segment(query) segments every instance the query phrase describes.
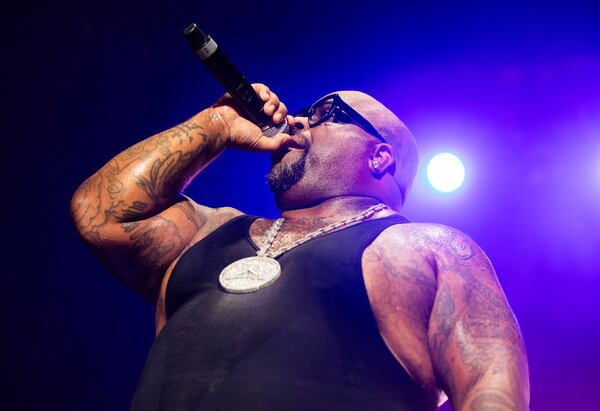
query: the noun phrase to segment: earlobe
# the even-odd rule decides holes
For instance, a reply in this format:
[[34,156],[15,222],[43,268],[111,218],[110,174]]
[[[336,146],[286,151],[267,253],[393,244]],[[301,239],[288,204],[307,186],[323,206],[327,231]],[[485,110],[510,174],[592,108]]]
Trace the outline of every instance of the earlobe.
[[391,146],[387,144],[378,144],[371,155],[369,161],[369,167],[372,173],[376,175],[382,174],[389,170],[391,166],[393,169],[394,161],[393,156],[391,152]]
[[369,161],[369,165],[372,173],[378,175],[385,173],[389,162],[384,158],[380,158],[382,159],[373,159]]

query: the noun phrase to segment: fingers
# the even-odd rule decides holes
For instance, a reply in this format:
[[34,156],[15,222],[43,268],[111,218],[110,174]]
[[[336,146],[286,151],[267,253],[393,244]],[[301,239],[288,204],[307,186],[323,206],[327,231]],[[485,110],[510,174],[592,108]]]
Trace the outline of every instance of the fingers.
[[262,101],[266,101],[269,99],[270,95],[270,91],[269,87],[264,84],[260,83],[253,83],[252,86],[260,97],[264,100]]
[[272,92],[266,85],[258,83],[254,83],[253,86],[261,98],[265,102],[264,106],[264,110],[265,114],[272,118],[273,123],[276,124],[280,123],[286,116],[288,111],[286,105],[280,101],[276,93]]
[[[297,141],[288,134],[280,134],[273,137],[267,137],[262,134],[259,127],[248,119],[239,108],[229,93],[225,93],[213,106],[213,109],[218,109],[224,120],[228,136],[227,146],[249,151],[275,151],[285,148],[303,148],[302,142]],[[303,120],[288,115],[288,110],[285,104],[280,101],[278,96],[274,93],[264,84],[256,83],[251,85],[264,103],[264,112],[271,120],[273,124],[280,124],[286,117],[290,123],[290,134],[294,134],[294,125],[298,128],[304,128],[298,122]]]
[[264,107],[264,112],[269,116],[273,116],[277,111],[281,103],[278,97],[275,93],[270,91],[265,91],[261,96],[265,102]]
[[291,115],[287,115],[286,119],[289,126],[298,130],[304,129],[305,128],[309,128],[309,126],[307,118],[303,117],[295,117]]
[[260,83],[255,83],[251,86],[253,86],[255,90],[261,98],[265,103],[264,108],[265,114],[272,115],[276,108],[270,106],[275,106],[275,103],[279,104],[279,100],[275,93],[271,92],[269,88],[265,85]]
[[271,116],[276,113],[277,109],[279,108],[280,102],[278,97],[275,93],[271,92],[270,91],[269,96],[269,97],[264,106],[264,110],[267,115]]
[[274,124],[278,124],[279,123],[286,117],[287,113],[287,108],[285,104],[281,102],[273,115],[273,120]]
[[287,115],[286,119],[288,124],[290,128],[294,128],[296,125],[296,118],[291,115]]

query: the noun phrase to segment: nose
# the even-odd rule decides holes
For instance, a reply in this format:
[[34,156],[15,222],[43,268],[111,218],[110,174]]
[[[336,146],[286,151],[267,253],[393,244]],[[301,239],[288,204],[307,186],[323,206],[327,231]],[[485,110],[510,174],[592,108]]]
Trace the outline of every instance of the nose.
[[309,128],[308,119],[307,117],[300,117],[288,116],[288,123],[290,127],[290,133],[293,134],[298,130],[307,129]]

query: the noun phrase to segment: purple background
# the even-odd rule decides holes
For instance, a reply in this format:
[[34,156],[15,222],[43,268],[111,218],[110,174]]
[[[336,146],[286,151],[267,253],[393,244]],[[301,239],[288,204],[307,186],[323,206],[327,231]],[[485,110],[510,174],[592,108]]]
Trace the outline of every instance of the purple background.
[[[531,410],[598,410],[594,393],[600,370],[600,359],[596,352],[600,306],[600,13],[593,5],[573,2],[554,6],[421,3],[417,5],[380,2],[233,3],[184,1],[173,7],[165,2],[149,1],[122,5],[108,3],[31,4],[3,10],[0,27],[3,45],[2,86],[4,99],[3,202],[5,206],[3,226],[4,320],[3,409],[126,410],[153,337],[153,312],[149,306],[110,277],[78,240],[68,218],[68,201],[76,187],[116,153],[149,135],[175,124],[212,103],[222,91],[193,55],[179,33],[189,21],[196,21],[220,43],[251,80],[268,83],[293,110],[334,89],[358,89],[374,95],[396,112],[416,134],[423,163],[404,213],[411,220],[451,224],[473,237],[489,255],[521,325],[529,355],[532,393]],[[188,188],[187,194],[210,206],[232,205],[252,214],[276,216],[276,209],[263,180],[269,165],[268,156],[228,151]],[[426,183],[423,170],[427,160],[439,151],[451,151],[462,157],[467,171],[465,185],[453,194],[434,193]]]

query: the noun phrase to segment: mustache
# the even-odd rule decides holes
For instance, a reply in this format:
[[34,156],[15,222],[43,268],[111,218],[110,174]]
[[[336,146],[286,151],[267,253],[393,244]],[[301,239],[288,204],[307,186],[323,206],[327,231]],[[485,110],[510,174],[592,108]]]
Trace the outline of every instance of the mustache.
[[311,141],[308,137],[308,132],[303,132],[299,133],[296,133],[291,136],[298,140],[299,140],[304,149],[305,152],[309,151],[311,145]]
[[[303,147],[303,152],[304,150],[303,156],[306,156],[311,146],[311,142],[306,132],[302,132],[300,133],[296,133],[291,136],[299,142]],[[281,161],[281,160],[288,152],[292,150],[290,147],[285,147],[271,154],[271,161],[273,165]]]

